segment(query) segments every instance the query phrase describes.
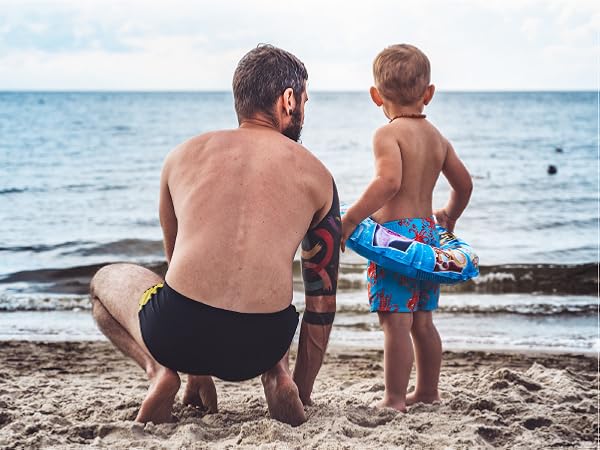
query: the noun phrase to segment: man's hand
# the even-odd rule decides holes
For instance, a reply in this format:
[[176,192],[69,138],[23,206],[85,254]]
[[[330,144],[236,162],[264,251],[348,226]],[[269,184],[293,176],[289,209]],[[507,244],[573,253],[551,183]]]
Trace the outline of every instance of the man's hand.
[[351,235],[355,229],[359,225],[350,218],[347,213],[342,217],[342,234],[341,241],[340,245],[342,252],[345,252],[345,245],[347,240]]
[[456,219],[452,219],[447,213],[445,209],[435,210],[434,215],[438,224],[449,231],[453,233],[456,223]]

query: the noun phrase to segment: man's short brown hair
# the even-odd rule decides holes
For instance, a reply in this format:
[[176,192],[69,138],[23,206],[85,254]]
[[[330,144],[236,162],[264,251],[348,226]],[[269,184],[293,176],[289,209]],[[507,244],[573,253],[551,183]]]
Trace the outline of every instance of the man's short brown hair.
[[248,53],[240,60],[234,73],[233,82],[233,89],[235,108],[239,121],[251,117],[257,113],[262,113],[274,121],[273,107],[277,98],[288,88],[292,88],[296,102],[300,103],[308,75],[304,64],[294,55],[284,50],[268,44],[260,44]]
[[430,82],[430,63],[426,55],[414,46],[406,44],[397,44],[386,48],[378,54],[373,63],[373,73],[376,87],[385,99],[401,105],[408,105],[420,100]]

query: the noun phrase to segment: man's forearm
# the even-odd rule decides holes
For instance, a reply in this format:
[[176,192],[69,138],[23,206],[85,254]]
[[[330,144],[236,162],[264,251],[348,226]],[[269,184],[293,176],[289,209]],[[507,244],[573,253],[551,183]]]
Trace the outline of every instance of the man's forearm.
[[301,326],[297,358],[294,370],[293,378],[298,388],[301,400],[305,404],[309,403],[315,379],[321,367],[327,346],[331,328],[331,324],[324,325],[311,323],[303,319]]

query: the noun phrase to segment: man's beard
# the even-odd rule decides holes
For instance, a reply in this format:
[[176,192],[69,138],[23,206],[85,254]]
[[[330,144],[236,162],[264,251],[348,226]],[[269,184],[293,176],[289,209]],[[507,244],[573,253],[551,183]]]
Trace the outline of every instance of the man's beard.
[[299,141],[302,129],[302,116],[298,107],[292,111],[291,118],[291,123],[282,132],[285,136],[297,142]]

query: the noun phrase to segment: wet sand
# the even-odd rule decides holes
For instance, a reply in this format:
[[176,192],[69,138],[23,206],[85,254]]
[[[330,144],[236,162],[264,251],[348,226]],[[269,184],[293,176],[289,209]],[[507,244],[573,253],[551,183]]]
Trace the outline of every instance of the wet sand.
[[238,384],[216,381],[220,411],[213,415],[180,403],[183,388],[177,396],[175,412],[179,422],[172,424],[136,424],[133,420],[148,387],[143,372],[106,342],[78,342],[40,343],[7,341],[0,343],[0,448],[80,448],[91,445],[102,448],[303,448],[409,448],[413,449],[468,448],[596,448],[598,425],[598,365],[595,357],[567,354],[522,354],[471,352],[445,352],[441,379],[442,403],[432,405],[415,404],[407,414],[371,407],[383,394],[382,351],[351,348],[334,348],[329,351],[315,387],[312,406],[307,408],[308,421],[296,429],[269,418],[259,378]]

